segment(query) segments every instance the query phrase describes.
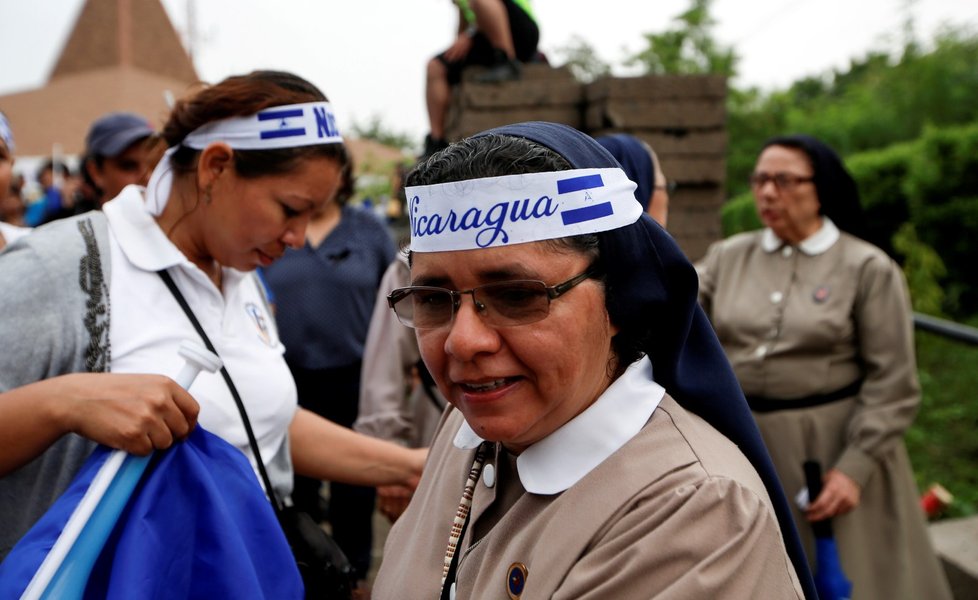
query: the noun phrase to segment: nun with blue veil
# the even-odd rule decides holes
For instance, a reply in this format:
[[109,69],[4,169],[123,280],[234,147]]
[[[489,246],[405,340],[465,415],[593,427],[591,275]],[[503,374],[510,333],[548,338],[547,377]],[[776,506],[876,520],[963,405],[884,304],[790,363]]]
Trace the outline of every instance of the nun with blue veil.
[[372,598],[575,598],[815,598],[814,587],[785,499],[743,396],[706,317],[698,306],[696,272],[672,239],[644,213],[619,163],[593,139],[565,125],[534,122],[499,127],[460,141],[420,163],[405,179],[411,225],[410,286],[393,290],[387,300],[400,321],[416,331],[422,358],[451,406],[443,413],[418,490],[389,536]]
[[630,134],[618,133],[602,135],[594,139],[609,152],[621,166],[628,178],[636,184],[635,197],[649,215],[664,228],[667,226],[670,190],[675,188],[675,182],[667,181],[655,151],[642,139]]

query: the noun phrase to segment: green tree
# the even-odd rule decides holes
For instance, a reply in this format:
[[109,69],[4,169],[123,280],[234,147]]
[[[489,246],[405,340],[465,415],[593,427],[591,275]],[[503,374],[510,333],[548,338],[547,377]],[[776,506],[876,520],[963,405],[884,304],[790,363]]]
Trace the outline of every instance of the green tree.
[[978,35],[966,29],[947,28],[939,32],[925,50],[914,40],[907,41],[901,52],[892,53],[875,50],[850,61],[848,68],[801,79],[787,89],[766,93],[731,90],[728,100],[728,122],[730,141],[728,153],[728,195],[736,195],[746,190],[745,182],[761,142],[772,135],[803,132],[822,138],[844,156],[918,138],[928,125],[941,126],[969,123],[978,120],[978,68]]
[[722,46],[714,39],[711,30],[715,22],[710,15],[709,8],[713,0],[692,0],[690,8],[673,19],[675,26],[659,34],[644,34],[649,47],[629,58],[626,64],[633,65],[643,65],[649,74],[721,74],[731,77],[735,74],[737,58],[733,50]]
[[366,123],[354,122],[351,128],[353,134],[359,138],[374,140],[388,146],[408,151],[417,150],[418,142],[411,134],[394,130],[385,123],[380,115],[374,114],[368,119]]

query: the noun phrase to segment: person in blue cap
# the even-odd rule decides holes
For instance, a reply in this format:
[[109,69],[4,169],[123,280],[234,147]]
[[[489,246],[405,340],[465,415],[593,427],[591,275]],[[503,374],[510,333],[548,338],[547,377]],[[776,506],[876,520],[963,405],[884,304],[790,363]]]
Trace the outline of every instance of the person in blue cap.
[[150,123],[142,116],[129,112],[110,112],[93,122],[86,136],[85,150],[82,169],[84,178],[96,193],[96,207],[118,195],[126,185],[135,184],[145,186],[155,165],[162,153],[163,148],[161,140]]
[[535,122],[500,127],[457,142],[416,167],[405,179],[411,234],[410,252],[411,286],[393,290],[387,300],[402,323],[415,329],[422,358],[449,404],[432,443],[422,479],[411,502],[390,533],[372,597],[379,600],[413,598],[815,598],[814,586],[783,493],[740,388],[697,298],[697,273],[674,241],[635,201],[634,186],[611,155],[591,138],[565,125]]

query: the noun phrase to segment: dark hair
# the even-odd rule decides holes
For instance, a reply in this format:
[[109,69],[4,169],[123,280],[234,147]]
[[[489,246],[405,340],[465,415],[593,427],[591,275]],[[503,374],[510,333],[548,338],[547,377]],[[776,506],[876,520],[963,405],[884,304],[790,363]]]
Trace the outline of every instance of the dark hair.
[[808,158],[813,170],[813,180],[820,205],[819,213],[828,217],[841,230],[865,240],[867,231],[867,224],[860,202],[857,185],[837,153],[825,143],[809,135],[796,134],[792,135],[772,137],[764,143],[762,150],[772,146],[782,146],[803,152]]
[[56,170],[64,177],[71,177],[71,171],[67,164],[60,161],[55,161],[52,157],[45,160],[37,171],[37,178],[39,179],[44,172],[49,171],[53,172]]
[[89,171],[89,163],[93,163],[99,169],[103,168],[105,156],[90,153],[83,155],[80,164],[80,170],[84,183],[93,189],[100,197],[103,193],[102,190],[98,187]]
[[354,166],[351,158],[342,167],[340,176],[341,182],[339,187],[336,192],[334,200],[338,205],[342,206],[346,205],[353,196],[355,191],[356,178],[354,174]]
[[[553,150],[534,141],[511,136],[490,134],[461,140],[418,164],[405,178],[405,186],[427,185],[480,178],[520,174],[569,170],[573,168],[569,161]],[[636,331],[623,327],[612,339],[612,347],[615,356],[614,375],[619,375],[632,363],[644,355],[643,346],[651,335],[651,331]],[[557,251],[574,251],[590,257],[597,270],[596,278],[606,284],[598,234],[584,234],[545,241]],[[614,306],[617,290],[605,285],[605,306]]]
[[[107,159],[116,157],[109,157],[105,155],[93,152],[87,152],[81,158],[79,170],[85,184],[89,186],[95,193],[100,198],[104,195],[104,191],[97,185],[89,170],[89,164],[93,164],[97,169],[102,170],[104,167]],[[159,134],[153,134],[135,141],[127,148],[141,144],[148,148],[157,143],[162,139]]]
[[[206,87],[189,97],[177,101],[161,134],[169,147],[179,147],[169,160],[175,171],[182,173],[194,170],[200,152],[181,144],[186,136],[205,124],[231,117],[253,115],[266,108],[284,105],[327,100],[326,96],[311,83],[291,73],[276,71],[255,71],[246,75],[232,76],[214,85]],[[341,167],[346,165],[349,159],[345,146],[337,143],[268,150],[235,150],[234,155],[234,166],[239,177],[250,178],[292,172],[302,160],[314,157],[323,157],[337,160]]]
[[405,186],[426,185],[497,176],[567,170],[572,168],[569,162],[551,149],[526,139],[507,136],[489,135],[464,139],[433,155],[413,168],[405,177]]

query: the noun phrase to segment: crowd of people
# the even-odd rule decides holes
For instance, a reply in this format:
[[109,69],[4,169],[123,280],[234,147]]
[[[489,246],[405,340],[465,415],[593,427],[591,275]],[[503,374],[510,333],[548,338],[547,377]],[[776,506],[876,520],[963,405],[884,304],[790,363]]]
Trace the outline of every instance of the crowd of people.
[[[834,150],[805,134],[772,138],[760,150],[750,182],[764,229],[716,242],[694,266],[667,232],[671,183],[652,147],[628,133],[592,138],[568,126],[536,121],[503,126],[449,144],[442,131],[445,102],[467,65],[483,65],[485,82],[519,78],[520,63],[534,60],[539,32],[526,0],[459,1],[459,38],[427,66],[431,134],[402,188],[409,215],[410,243],[400,251],[381,219],[349,202],[355,192],[354,166],[325,94],[291,72],[261,71],[230,77],[178,101],[159,130],[135,113],[109,113],[91,124],[78,174],[53,158],[36,173],[42,197],[25,206],[14,168],[16,126],[0,114],[0,341],[0,560],[6,556],[67,488],[97,444],[141,455],[181,444],[198,425],[247,456],[258,493],[325,522],[351,563],[363,598],[817,598],[812,524],[831,520],[853,598],[950,598],[949,588],[928,539],[902,436],[920,405],[908,293],[899,265],[862,237],[864,224],[856,185]],[[174,383],[181,341],[202,338],[220,356],[224,373],[202,373],[186,391]],[[375,509],[393,522],[376,580],[369,583]],[[825,470],[820,494],[807,499],[804,463],[815,461]],[[290,124],[282,135],[264,135],[272,118]],[[506,209],[493,225],[482,219],[502,203]]]

